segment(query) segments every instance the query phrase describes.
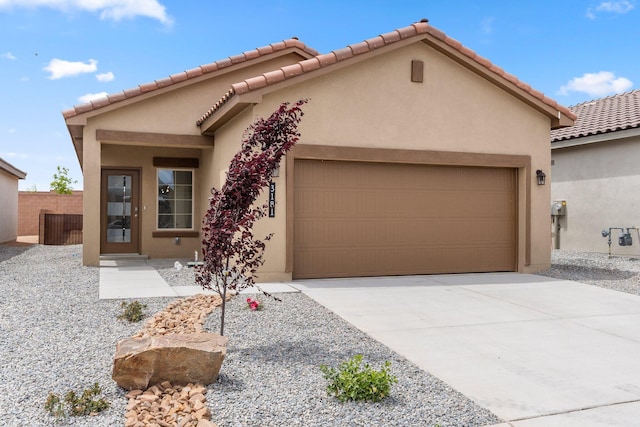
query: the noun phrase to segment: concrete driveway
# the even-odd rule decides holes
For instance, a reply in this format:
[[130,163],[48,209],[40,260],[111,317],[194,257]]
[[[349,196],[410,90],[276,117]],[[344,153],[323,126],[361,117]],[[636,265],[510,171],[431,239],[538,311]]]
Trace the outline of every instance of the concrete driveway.
[[640,297],[587,285],[533,275],[505,273],[313,280],[297,281],[292,285],[352,324],[450,385],[506,421],[505,426],[628,426],[640,424]]

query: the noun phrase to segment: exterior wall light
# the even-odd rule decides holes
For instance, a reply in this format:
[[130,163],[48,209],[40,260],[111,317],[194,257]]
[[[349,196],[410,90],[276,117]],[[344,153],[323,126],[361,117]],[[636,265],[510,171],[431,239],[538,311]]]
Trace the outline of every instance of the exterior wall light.
[[537,171],[536,169],[537,184],[540,185],[545,185],[546,175],[542,170],[538,169]]

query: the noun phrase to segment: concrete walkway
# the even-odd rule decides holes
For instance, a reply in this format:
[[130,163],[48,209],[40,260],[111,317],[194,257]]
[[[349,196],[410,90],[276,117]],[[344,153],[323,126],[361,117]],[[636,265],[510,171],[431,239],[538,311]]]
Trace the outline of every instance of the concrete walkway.
[[[129,299],[159,297],[184,297],[199,294],[214,293],[211,291],[205,291],[199,286],[170,286],[160,275],[153,266],[154,261],[141,259],[135,260],[126,259],[122,260],[101,260],[99,272],[99,299]],[[287,292],[300,292],[286,284],[274,283],[272,284],[260,284],[261,288],[270,293]],[[242,291],[242,293],[261,293],[256,288],[250,288]]]
[[628,426],[640,424],[640,297],[587,285],[530,275],[506,273],[498,274],[448,275],[301,281],[292,285],[357,327],[434,375],[508,422],[500,426],[532,427],[537,426]]

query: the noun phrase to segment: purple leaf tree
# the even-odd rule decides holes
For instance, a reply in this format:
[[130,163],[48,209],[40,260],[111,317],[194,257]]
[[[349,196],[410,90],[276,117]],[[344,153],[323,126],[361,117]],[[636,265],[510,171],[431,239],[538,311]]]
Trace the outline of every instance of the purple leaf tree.
[[203,265],[197,268],[196,283],[205,288],[216,292],[222,297],[220,335],[224,335],[224,323],[227,291],[239,291],[255,284],[256,272],[264,262],[263,256],[266,242],[271,239],[271,233],[262,240],[255,239],[252,230],[254,223],[266,214],[267,205],[255,206],[255,202],[263,190],[268,187],[274,170],[278,167],[282,158],[296,143],[299,139],[298,125],[304,113],[300,107],[308,100],[300,100],[294,104],[284,103],[267,119],[260,118],[243,133],[241,150],[232,158],[225,182],[220,190],[212,188],[209,207],[203,220],[203,239],[202,243]]

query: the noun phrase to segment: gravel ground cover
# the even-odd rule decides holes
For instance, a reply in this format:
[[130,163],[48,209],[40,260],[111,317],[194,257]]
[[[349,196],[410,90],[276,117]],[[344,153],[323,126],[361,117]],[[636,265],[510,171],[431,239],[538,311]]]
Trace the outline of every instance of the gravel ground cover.
[[[229,303],[225,331],[231,342],[219,381],[210,386],[207,399],[214,421],[220,426],[281,426],[285,425],[322,426],[422,425],[427,426],[479,426],[497,423],[498,419],[445,384],[354,328],[302,294],[281,294],[282,303],[262,298],[264,311],[249,311],[243,297],[236,297]],[[16,247],[0,245],[0,412],[0,426],[52,426],[56,421],[44,411],[43,406],[49,391],[62,395],[71,389],[80,392],[98,382],[112,407],[96,417],[71,417],[66,425],[81,426],[118,426],[124,423],[125,393],[110,378],[115,342],[136,333],[143,326],[118,320],[121,300],[98,300],[98,268],[81,266],[81,245]],[[392,361],[391,372],[399,378],[389,398],[379,403],[341,403],[327,396],[319,364],[334,366],[358,353],[363,354],[366,361],[377,367],[387,360]],[[615,289],[640,295],[640,261],[627,258],[609,258],[605,255],[555,252],[552,268],[542,274]],[[194,269],[176,270],[159,266],[158,270],[172,286],[192,284]],[[174,299],[168,298],[143,299],[149,315],[161,310]],[[205,327],[217,333],[219,326],[218,311],[208,318]]]

